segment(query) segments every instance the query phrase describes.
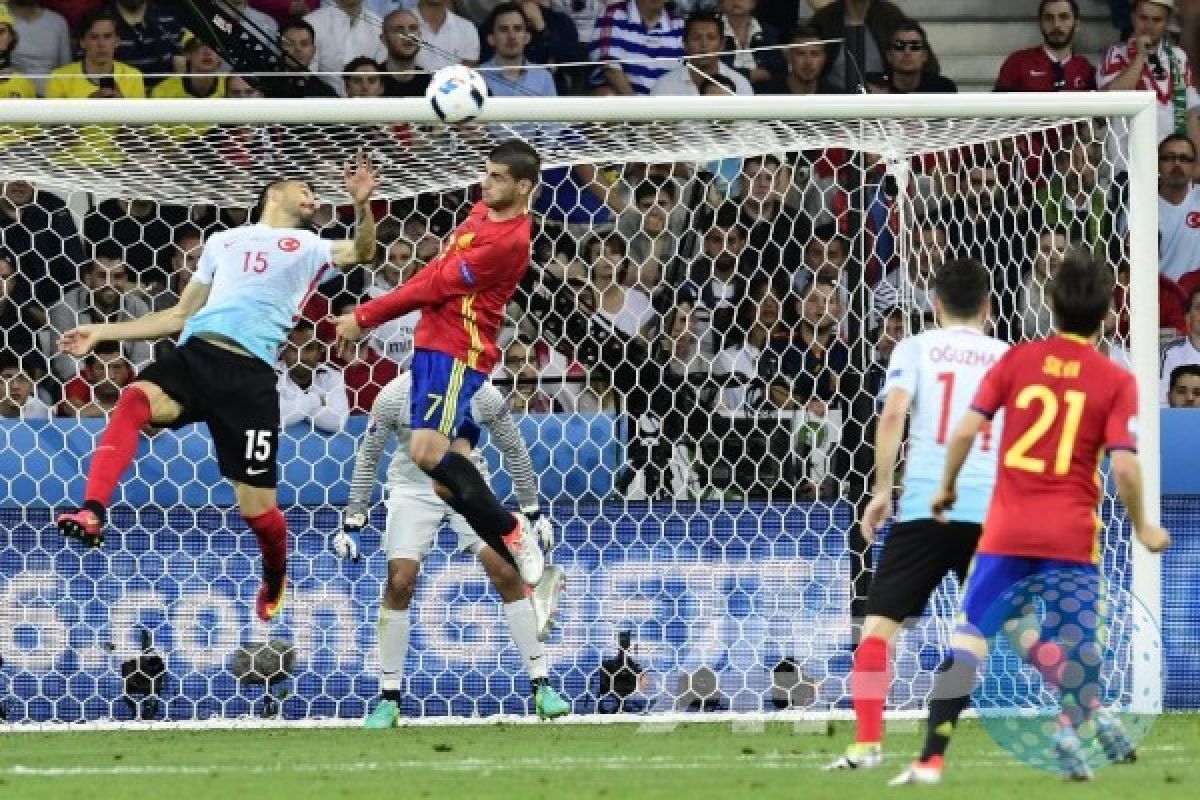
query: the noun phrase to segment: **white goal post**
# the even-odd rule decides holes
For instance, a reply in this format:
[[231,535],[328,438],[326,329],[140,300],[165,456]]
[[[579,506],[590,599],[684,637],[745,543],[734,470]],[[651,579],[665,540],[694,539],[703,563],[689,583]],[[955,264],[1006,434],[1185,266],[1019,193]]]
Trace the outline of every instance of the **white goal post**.
[[[480,119],[465,127],[440,127],[430,106],[422,99],[189,100],[0,100],[0,181],[26,181],[39,188],[98,199],[147,197],[162,202],[250,203],[266,177],[289,174],[288,162],[213,171],[206,187],[203,160],[191,166],[164,156],[163,163],[128,170],[119,165],[61,156],[58,150],[12,142],[4,132],[44,129],[52,142],[60,131],[89,126],[121,126],[134,130],[152,126],[304,126],[315,128],[414,125],[410,163],[386,163],[380,195],[406,199],[421,194],[472,185],[489,142],[531,129],[568,131],[542,150],[549,167],[616,162],[693,162],[837,147],[899,163],[950,149],[984,146],[1001,139],[1040,134],[1066,124],[1096,119],[1123,120],[1128,127],[1122,158],[1128,173],[1125,218],[1129,234],[1130,350],[1141,408],[1139,437],[1148,519],[1157,521],[1160,511],[1160,470],[1156,100],[1150,92],[1101,92],[1097,93],[825,96],[802,97],[648,97],[490,98]],[[1161,559],[1135,544],[1129,546],[1128,590],[1156,623],[1161,617]],[[1134,658],[1126,696],[1131,711],[1158,712],[1163,698],[1163,668],[1159,661]],[[342,200],[333,150],[314,179],[319,193],[336,202]],[[1127,644],[1133,653],[1160,653],[1157,630],[1137,625]],[[0,571],[0,595],[19,602],[21,595],[3,582],[16,576]],[[23,463],[0,463],[0,473],[14,475],[25,468]],[[908,231],[900,229],[897,251],[906,252]],[[189,158],[187,141],[179,145],[182,159]],[[187,179],[172,183],[177,168]],[[23,622],[17,607],[11,625]]]

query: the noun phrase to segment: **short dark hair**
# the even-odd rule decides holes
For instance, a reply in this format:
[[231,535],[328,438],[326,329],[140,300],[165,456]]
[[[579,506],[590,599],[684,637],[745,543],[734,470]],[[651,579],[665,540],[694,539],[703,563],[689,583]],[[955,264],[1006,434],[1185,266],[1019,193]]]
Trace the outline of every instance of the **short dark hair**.
[[905,19],[898,23],[889,35],[889,42],[899,33],[917,33],[921,38],[922,44],[928,47],[928,38],[925,30],[919,22],[911,19]]
[[84,17],[78,29],[80,38],[86,35],[96,23],[107,20],[113,24],[114,28],[119,30],[120,26],[115,12],[109,5],[104,5],[94,10]]
[[280,25],[278,29],[278,34],[280,38],[288,31],[300,29],[308,32],[315,43],[316,39],[316,33],[314,27],[305,18],[298,16],[289,16]]
[[820,30],[811,24],[804,23],[794,27],[788,37],[787,44],[793,44],[809,40],[820,40],[824,38]]
[[1170,374],[1169,390],[1173,392],[1178,381],[1185,376],[1200,377],[1200,365],[1196,364],[1184,364],[1175,367]]
[[507,167],[515,181],[526,180],[536,184],[538,180],[541,167],[541,159],[536,149],[522,139],[510,138],[493,147],[488,156],[488,160]]
[[1071,7],[1073,15],[1077,20],[1080,16],[1080,9],[1077,0],[1040,0],[1037,11],[1037,16],[1040,18],[1045,11],[1046,6],[1054,2],[1065,2]]
[[507,1],[497,5],[488,16],[483,27],[483,31],[489,34],[494,34],[497,20],[503,14],[515,13],[520,15],[528,32],[531,28],[529,20],[523,9],[518,3]]
[[255,223],[260,221],[265,208],[268,197],[270,191],[281,188],[284,185],[290,183],[299,183],[311,187],[311,185],[307,180],[295,178],[277,178],[269,181],[265,184],[258,197],[256,203],[250,210],[248,216],[248,222]]
[[107,340],[97,343],[93,349],[93,353],[86,358],[86,363],[90,365],[97,360],[94,356],[105,355],[118,355],[122,354],[120,342],[113,340]]
[[693,11],[686,17],[682,35],[685,42],[695,25],[708,23],[717,25],[718,33],[723,33],[724,28],[723,21],[723,17],[720,12],[709,8],[700,8]]
[[178,247],[185,241],[193,239],[203,242],[204,238],[204,232],[198,227],[189,223],[181,226],[174,232],[173,243]]
[[957,318],[967,318],[976,315],[987,300],[991,286],[991,278],[981,261],[975,258],[950,259],[943,263],[937,270],[933,280],[936,297],[948,314]]
[[656,198],[660,192],[665,192],[671,196],[673,201],[678,199],[678,190],[675,184],[668,179],[657,177],[651,177],[642,181],[634,190],[634,198],[635,204],[640,203],[643,198],[649,197]]
[[1163,138],[1158,147],[1158,152],[1160,155],[1168,144],[1179,142],[1184,142],[1188,144],[1192,152],[1193,156],[1197,155],[1195,144],[1188,135],[1176,132],[1174,132]]
[[1111,306],[1115,281],[1112,271],[1106,263],[1097,262],[1087,248],[1077,246],[1069,248],[1060,267],[1050,282],[1051,302],[1056,329],[1060,332],[1082,336],[1092,336],[1100,329]]
[[96,243],[93,248],[93,265],[95,259],[113,259],[120,260],[124,258],[125,254],[124,248],[121,243],[111,238],[107,238]]
[[357,71],[360,67],[369,66],[377,73],[382,73],[381,64],[368,56],[358,56],[345,64],[343,68],[343,73],[351,73]]

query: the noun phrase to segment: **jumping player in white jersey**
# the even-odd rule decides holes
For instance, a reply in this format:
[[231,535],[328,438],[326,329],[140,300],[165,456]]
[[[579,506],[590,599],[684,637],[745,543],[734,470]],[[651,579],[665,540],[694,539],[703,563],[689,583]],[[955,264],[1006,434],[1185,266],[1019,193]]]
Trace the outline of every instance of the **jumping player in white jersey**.
[[[511,633],[529,674],[536,713],[544,719],[568,714],[571,706],[549,685],[545,652],[541,641],[548,635],[565,578],[561,568],[547,565],[537,586],[528,590],[515,568],[475,533],[467,521],[435,493],[432,479],[409,456],[412,374],[406,373],[391,381],[379,394],[372,409],[368,429],[359,447],[342,529],[333,539],[333,550],[342,558],[359,558],[357,535],[366,522],[380,458],[394,436],[398,444],[388,470],[386,499],[387,515],[383,544],[386,552],[388,578],[384,588],[379,619],[379,643],[381,699],[364,723],[366,728],[389,728],[398,724],[403,666],[408,652],[410,624],[408,611],[420,567],[443,523],[447,522],[458,536],[459,549],[475,554],[503,600],[503,608]],[[512,476],[522,512],[532,516],[539,510],[537,486],[527,448],[499,390],[485,382],[471,399],[471,421],[464,425],[450,446],[469,458],[478,442],[482,426],[490,432]],[[547,516],[536,515],[533,529],[547,545],[554,536]],[[476,459],[486,481],[488,474],[482,459]]]
[[868,543],[891,515],[896,464],[910,409],[907,462],[895,525],[888,536],[868,594],[866,616],[852,668],[851,689],[857,729],[856,742],[827,769],[875,768],[882,765],[883,708],[891,681],[889,648],[904,620],[921,615],[932,593],[951,570],[962,584],[979,539],[995,479],[996,453],[988,435],[971,452],[960,480],[960,500],[945,526],[931,518],[930,503],[941,482],[947,437],[964,413],[988,369],[1007,351],[1008,345],[982,333],[989,312],[991,278],[978,260],[968,259],[945,262],[934,276],[934,305],[941,327],[901,340],[894,349],[884,385],[885,404],[876,431],[876,463],[873,495],[863,514],[861,530]]
[[123,390],[90,464],[83,507],[58,515],[57,524],[63,534],[95,547],[103,544],[107,508],[116,485],[136,454],[139,432],[145,425],[176,427],[203,420],[209,427],[222,476],[232,481],[240,510],[256,537],[263,556],[263,581],[256,598],[256,614],[265,621],[275,618],[283,604],[286,584],[287,531],[285,518],[277,506],[277,445],[280,411],[274,366],[278,349],[307,299],[332,268],[343,268],[372,260],[376,227],[368,203],[380,179],[362,153],[345,168],[345,186],[355,206],[356,226],[353,240],[324,241],[308,229],[318,204],[310,185],[300,179],[270,182],[260,197],[258,223],[215,234],[206,244],[196,272],[175,306],[128,322],[80,326],[62,335],[60,350],[81,358],[102,341],[157,339],[181,333],[177,350],[146,368],[137,380]]

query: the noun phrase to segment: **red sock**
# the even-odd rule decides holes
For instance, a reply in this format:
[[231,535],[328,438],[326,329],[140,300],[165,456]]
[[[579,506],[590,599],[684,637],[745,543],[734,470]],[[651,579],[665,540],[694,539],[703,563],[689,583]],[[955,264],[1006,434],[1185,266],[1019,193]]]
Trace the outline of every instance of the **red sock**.
[[871,635],[861,641],[855,652],[851,680],[852,700],[857,722],[857,743],[877,743],[882,741],[883,709],[890,685],[889,645],[886,639]]
[[287,546],[287,524],[284,516],[277,506],[256,517],[246,519],[247,523],[256,536],[263,560],[264,576],[269,581],[282,579],[286,572]]
[[140,430],[151,420],[151,411],[148,399],[141,389],[135,386],[122,391],[90,464],[85,492],[85,500],[107,507],[117,484],[136,454]]
[[1064,661],[1064,652],[1060,646],[1051,642],[1038,641],[1029,650],[1027,660],[1042,676],[1047,683],[1056,688],[1060,686],[1060,675]]

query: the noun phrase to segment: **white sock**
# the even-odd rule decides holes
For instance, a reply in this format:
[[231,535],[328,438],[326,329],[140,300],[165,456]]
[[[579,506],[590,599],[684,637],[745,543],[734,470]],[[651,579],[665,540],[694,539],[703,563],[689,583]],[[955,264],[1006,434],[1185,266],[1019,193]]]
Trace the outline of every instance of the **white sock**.
[[532,603],[527,597],[517,601],[503,604],[504,612],[514,641],[523,659],[528,674],[531,680],[546,678],[548,673],[543,643],[537,639],[537,621]]
[[380,607],[378,626],[380,671],[380,682],[381,690],[401,690],[402,675],[409,645],[410,623],[408,610],[396,610]]

